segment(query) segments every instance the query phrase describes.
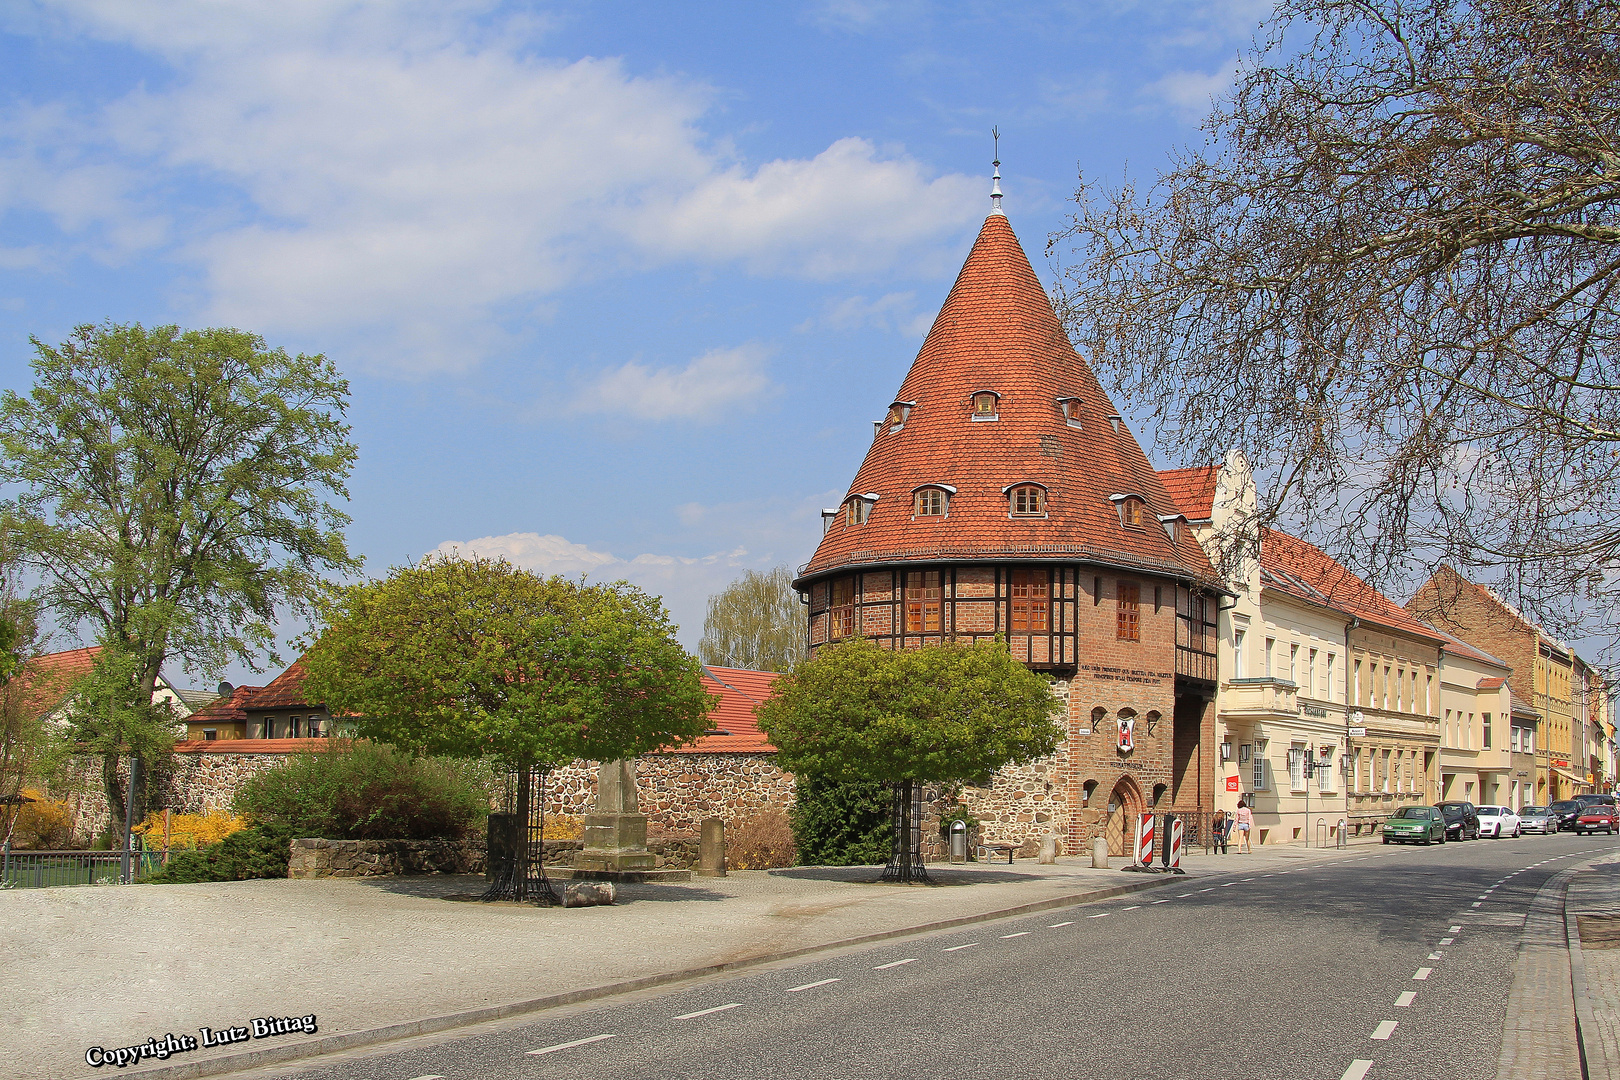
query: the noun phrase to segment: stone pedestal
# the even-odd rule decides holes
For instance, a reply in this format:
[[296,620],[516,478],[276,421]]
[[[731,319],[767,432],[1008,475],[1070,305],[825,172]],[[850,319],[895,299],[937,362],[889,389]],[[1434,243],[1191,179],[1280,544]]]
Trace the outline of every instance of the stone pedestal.
[[722,877],[727,875],[724,823],[719,817],[710,817],[700,822],[700,847],[698,867],[695,873],[701,877]]
[[601,763],[599,768],[596,810],[585,817],[584,848],[574,856],[575,871],[595,873],[646,872],[654,870],[656,858],[646,845],[647,817],[638,811],[633,759]]

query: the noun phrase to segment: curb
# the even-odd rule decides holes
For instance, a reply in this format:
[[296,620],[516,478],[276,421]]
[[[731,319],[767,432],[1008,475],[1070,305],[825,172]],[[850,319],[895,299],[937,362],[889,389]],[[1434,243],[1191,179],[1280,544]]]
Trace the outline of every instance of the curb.
[[[1579,1051],[1582,1079],[1593,1076],[1588,1048],[1588,1033],[1596,1033],[1596,1022],[1587,997],[1588,990],[1576,916],[1568,907],[1568,888],[1576,873],[1569,873],[1559,893],[1570,964],[1571,984],[1575,1016],[1576,1042]],[[1601,1075],[1609,1076],[1606,1067]],[[1601,1046],[1597,1044],[1596,1048],[1601,1056]],[[1589,865],[1580,870],[1592,869]]]
[[1083,904],[1138,892],[1188,879],[1156,874],[1147,879],[1080,893],[1072,893],[1002,909],[869,934],[606,984],[517,1002],[452,1013],[377,1028],[317,1038],[307,1042],[209,1058],[191,1063],[124,1072],[119,1075],[157,1080],[179,1080],[224,1074],[493,1021],[686,981],[819,953]]

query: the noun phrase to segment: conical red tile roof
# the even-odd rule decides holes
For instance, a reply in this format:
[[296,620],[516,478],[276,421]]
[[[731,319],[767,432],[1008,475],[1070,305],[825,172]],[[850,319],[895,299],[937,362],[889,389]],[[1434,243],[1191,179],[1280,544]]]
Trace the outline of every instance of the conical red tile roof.
[[[1087,365],[1072,347],[1038,278],[1005,217],[994,212],[986,221],[896,398],[915,404],[901,425],[885,421],[848,493],[879,495],[865,524],[850,524],[846,508],[825,534],[800,581],[842,568],[919,561],[997,558],[1100,562],[1185,578],[1214,579],[1212,568],[1190,529],[1182,525],[1173,540],[1158,519],[1181,512]],[[1010,518],[1006,487],[1031,482],[1048,488],[1046,518]],[[929,484],[955,488],[945,517],[913,517],[913,491]],[[1139,496],[1147,503],[1140,528],[1123,525],[1113,495]],[[996,421],[972,420],[971,399],[980,390],[999,393]],[[1065,418],[1060,398],[1079,398],[1077,424]]]

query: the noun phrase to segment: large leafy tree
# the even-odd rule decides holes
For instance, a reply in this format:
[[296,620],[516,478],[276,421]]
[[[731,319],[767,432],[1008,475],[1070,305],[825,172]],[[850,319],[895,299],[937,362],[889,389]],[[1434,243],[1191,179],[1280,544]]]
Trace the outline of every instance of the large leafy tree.
[[[358,733],[417,753],[464,758],[491,758],[520,773],[518,819],[528,821],[529,775],[578,759],[619,760],[693,741],[705,731],[715,699],[702,687],[699,663],[675,642],[673,625],[658,600],[625,583],[592,586],[560,577],[540,578],[502,560],[431,557],[414,566],[395,568],[386,579],[336,589],[323,608],[324,629],[305,658],[309,698],[325,702],[332,715],[356,716]],[[529,845],[519,844],[513,884],[521,900]]]
[[[124,748],[140,756],[149,752],[151,694],[164,663],[172,657],[203,671],[216,671],[235,658],[251,665],[272,648],[280,618],[308,614],[326,576],[358,570],[341,531],[349,519],[325,499],[347,497],[345,482],[357,455],[344,421],[349,386],[324,356],[291,356],[253,334],[233,329],[194,330],[109,324],[81,326],[60,346],[33,340],[35,385],[28,395],[0,394],[0,480],[15,492],[5,508],[20,560],[39,576],[38,598],[62,627],[90,627],[105,650],[94,694],[111,712],[75,711],[78,734],[103,752],[109,801],[116,815],[125,808],[111,760]],[[129,693],[113,683],[128,677]]]
[[1282,0],[1230,92],[1214,105],[1202,145],[1182,150],[1149,187],[1083,185],[1069,236],[1076,253],[1062,291],[1068,328],[1123,397],[1155,423],[1163,450],[1193,465],[1218,460],[1230,446],[1242,447],[1263,478],[1264,513],[1299,522],[1376,585],[1398,588],[1442,560],[1474,569],[1556,630],[1577,634],[1582,611],[1612,632],[1620,590],[1620,223],[1620,8],[1608,0]]
[[1063,737],[1049,680],[1014,660],[1004,643],[944,644],[914,650],[892,651],[860,638],[825,647],[774,684],[772,694],[760,711],[760,723],[778,749],[781,765],[832,782],[880,781],[893,785],[900,814],[891,867],[902,881],[912,878],[911,811],[913,790],[921,783],[979,779],[1010,763],[1026,762],[1054,752]]
[[805,656],[808,634],[804,608],[792,587],[792,575],[784,565],[765,572],[751,570],[709,599],[699,654],[705,664],[777,672],[787,671]]

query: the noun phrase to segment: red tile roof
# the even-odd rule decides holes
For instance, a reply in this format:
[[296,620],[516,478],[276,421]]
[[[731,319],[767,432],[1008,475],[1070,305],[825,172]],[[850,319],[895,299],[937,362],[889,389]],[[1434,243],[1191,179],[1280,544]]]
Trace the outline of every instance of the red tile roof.
[[1484,690],[1496,690],[1501,688],[1506,685],[1507,679],[1499,677],[1490,677],[1480,679],[1475,689]]
[[[864,525],[836,522],[824,535],[803,576],[815,577],[843,567],[877,563],[991,557],[1105,562],[1187,578],[1214,579],[1213,571],[1191,530],[1182,528],[1173,542],[1156,518],[1181,512],[1086,363],[1075,351],[1005,216],[993,214],[987,219],[896,398],[916,404],[902,425],[889,425],[874,440],[848,492],[880,495]],[[1011,519],[1005,487],[1027,482],[1046,486],[1048,517]],[[913,490],[930,484],[955,487],[946,516],[913,518]],[[1147,505],[1141,528],[1123,526],[1111,494],[1140,495]],[[980,390],[999,393],[995,422],[970,420],[971,395]],[[1080,427],[1070,426],[1059,407],[1059,398],[1078,398]]]
[[93,646],[40,655],[28,661],[7,688],[7,693],[18,693],[27,711],[37,717],[55,711],[69,692],[74,681],[90,673],[103,647]]
[[1159,470],[1158,475],[1167,492],[1191,522],[1201,522],[1211,520],[1213,501],[1220,469],[1215,465],[1201,467],[1166,470]]
[[1261,542],[1261,564],[1263,584],[1306,600],[1356,617],[1367,622],[1439,643],[1445,640],[1440,633],[1420,621],[1312,544],[1277,530],[1264,529]]
[[246,721],[246,709],[263,688],[250,686],[237,686],[228,699],[217,699],[209,705],[186,718],[186,723],[241,723]]
[[711,714],[710,728],[725,734],[706,735],[693,744],[676,749],[676,753],[729,753],[774,752],[775,748],[760,730],[756,711],[770,694],[772,683],[780,676],[776,673],[707,666],[702,670],[705,690],[720,695],[721,700]]
[[256,710],[309,708],[323,703],[305,701],[303,687],[306,676],[303,657],[292,665],[255,695],[247,707]]

